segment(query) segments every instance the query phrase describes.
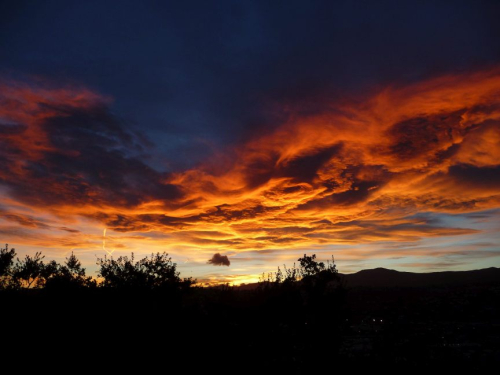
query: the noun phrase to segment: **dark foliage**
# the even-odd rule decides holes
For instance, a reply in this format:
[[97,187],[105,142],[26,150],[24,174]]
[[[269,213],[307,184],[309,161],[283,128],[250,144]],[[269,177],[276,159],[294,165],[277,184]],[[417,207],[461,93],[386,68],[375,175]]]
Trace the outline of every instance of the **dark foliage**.
[[44,258],[39,251],[34,256],[26,255],[24,259],[20,260],[19,257],[13,267],[12,274],[12,286],[18,288],[20,287],[25,288],[41,288],[45,286],[47,281],[52,275],[56,273],[58,266],[54,260],[47,263],[44,262]]
[[259,288],[279,287],[283,285],[294,285],[297,287],[319,290],[318,289],[325,291],[330,288],[334,287],[336,288],[342,286],[334,260],[334,258],[326,263],[316,261],[316,255],[308,256],[304,253],[304,257],[298,259],[299,263],[299,268],[295,263],[291,269],[284,266],[284,272],[279,267],[276,273],[263,274],[259,283]]
[[153,254],[138,261],[134,260],[133,252],[131,258],[124,256],[120,257],[116,260],[112,258],[99,258],[97,264],[101,267],[98,276],[104,278],[101,284],[103,287],[137,289],[176,288],[188,288],[196,282],[191,278],[180,279],[180,274],[176,269],[176,263],[173,263],[167,253],[161,253]]
[[45,287],[49,289],[68,289],[91,288],[96,287],[97,283],[92,277],[86,275],[85,268],[82,267],[80,262],[72,252],[70,257],[66,259],[65,263],[62,265],[57,264],[53,270],[52,274],[46,281]]
[[12,272],[13,261],[16,255],[15,249],[8,249],[8,245],[6,243],[5,248],[0,249],[0,289],[6,288],[11,284]]
[[42,288],[55,289],[69,289],[91,287],[96,287],[96,282],[92,278],[86,276],[85,271],[80,262],[73,253],[67,258],[65,263],[61,265],[54,261],[44,262],[44,258],[39,251],[34,256],[26,255],[24,259],[16,258],[16,263],[14,260],[16,253],[14,249],[8,250],[8,244],[4,249],[0,249],[0,289],[38,289]]

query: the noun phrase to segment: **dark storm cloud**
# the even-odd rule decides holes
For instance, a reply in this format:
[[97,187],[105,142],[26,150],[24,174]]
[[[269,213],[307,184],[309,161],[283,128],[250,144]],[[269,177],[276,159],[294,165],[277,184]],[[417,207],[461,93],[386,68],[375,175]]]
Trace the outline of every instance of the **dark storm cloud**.
[[230,262],[227,256],[226,255],[222,255],[219,253],[217,253],[213,255],[211,259],[209,259],[207,263],[217,266],[229,266],[230,264]]

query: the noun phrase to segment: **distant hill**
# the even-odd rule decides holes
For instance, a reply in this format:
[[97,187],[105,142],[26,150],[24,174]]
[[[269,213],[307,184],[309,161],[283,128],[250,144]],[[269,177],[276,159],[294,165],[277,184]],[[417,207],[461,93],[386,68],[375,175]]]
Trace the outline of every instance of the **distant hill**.
[[500,268],[491,267],[485,269],[466,271],[451,271],[424,273],[403,272],[384,268],[380,268],[364,270],[351,274],[341,274],[341,278],[345,281],[347,287],[414,287],[437,286],[490,284],[497,283],[500,285]]
[[[383,268],[379,268],[363,270],[352,274],[339,274],[347,287],[372,287],[376,288],[387,287],[416,287],[439,286],[450,286],[496,284],[500,285],[500,268],[491,267],[485,269],[465,271],[450,271],[423,273],[404,272]],[[238,289],[243,290],[251,290],[257,287],[257,283],[239,285]]]

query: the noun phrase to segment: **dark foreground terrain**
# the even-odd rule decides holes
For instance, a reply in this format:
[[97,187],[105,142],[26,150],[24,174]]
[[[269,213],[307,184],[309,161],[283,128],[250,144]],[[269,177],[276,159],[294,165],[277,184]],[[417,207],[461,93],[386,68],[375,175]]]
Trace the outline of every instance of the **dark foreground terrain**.
[[381,269],[363,271],[345,277],[347,284],[351,285],[346,302],[346,308],[348,323],[343,326],[343,340],[339,356],[356,361],[394,363],[418,367],[447,366],[452,365],[479,368],[488,364],[500,364],[500,270],[495,268],[475,271],[459,272],[445,272],[422,274],[405,273]]
[[0,290],[2,329],[1,352],[5,361],[22,352],[30,363],[53,367],[67,361],[73,366],[104,369],[142,368],[141,373],[150,367],[170,372],[175,368],[185,371],[212,367],[220,372],[283,371],[306,373],[323,369],[333,372],[341,368],[392,367],[402,369],[431,369],[436,367],[480,369],[500,365],[500,269],[492,268],[476,271],[424,274],[402,273],[383,269],[367,270],[351,275],[340,275],[340,281],[321,287],[300,284],[262,284],[253,288],[190,288],[186,290],[120,290],[103,288],[70,290]]

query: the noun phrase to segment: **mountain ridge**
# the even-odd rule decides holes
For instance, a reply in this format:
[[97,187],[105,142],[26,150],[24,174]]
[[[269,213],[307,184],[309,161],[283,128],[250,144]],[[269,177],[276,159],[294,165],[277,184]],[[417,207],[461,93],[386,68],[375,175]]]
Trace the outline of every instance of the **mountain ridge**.
[[[491,267],[473,270],[457,271],[439,271],[416,273],[418,272],[401,271],[380,267],[370,269],[364,269],[354,273],[348,274],[339,273],[340,279],[346,287],[365,287],[369,288],[392,287],[421,287],[462,286],[484,284],[498,284],[500,287],[500,268],[496,267]],[[242,284],[236,287],[242,289],[252,289],[257,287],[258,283],[252,283],[250,284]]]
[[401,271],[379,267],[380,268],[361,270],[355,273],[349,274],[338,274],[348,287],[417,287],[430,286],[469,285],[495,283],[500,283],[500,268],[492,267],[474,270],[460,271],[442,271],[418,273],[415,272]]

